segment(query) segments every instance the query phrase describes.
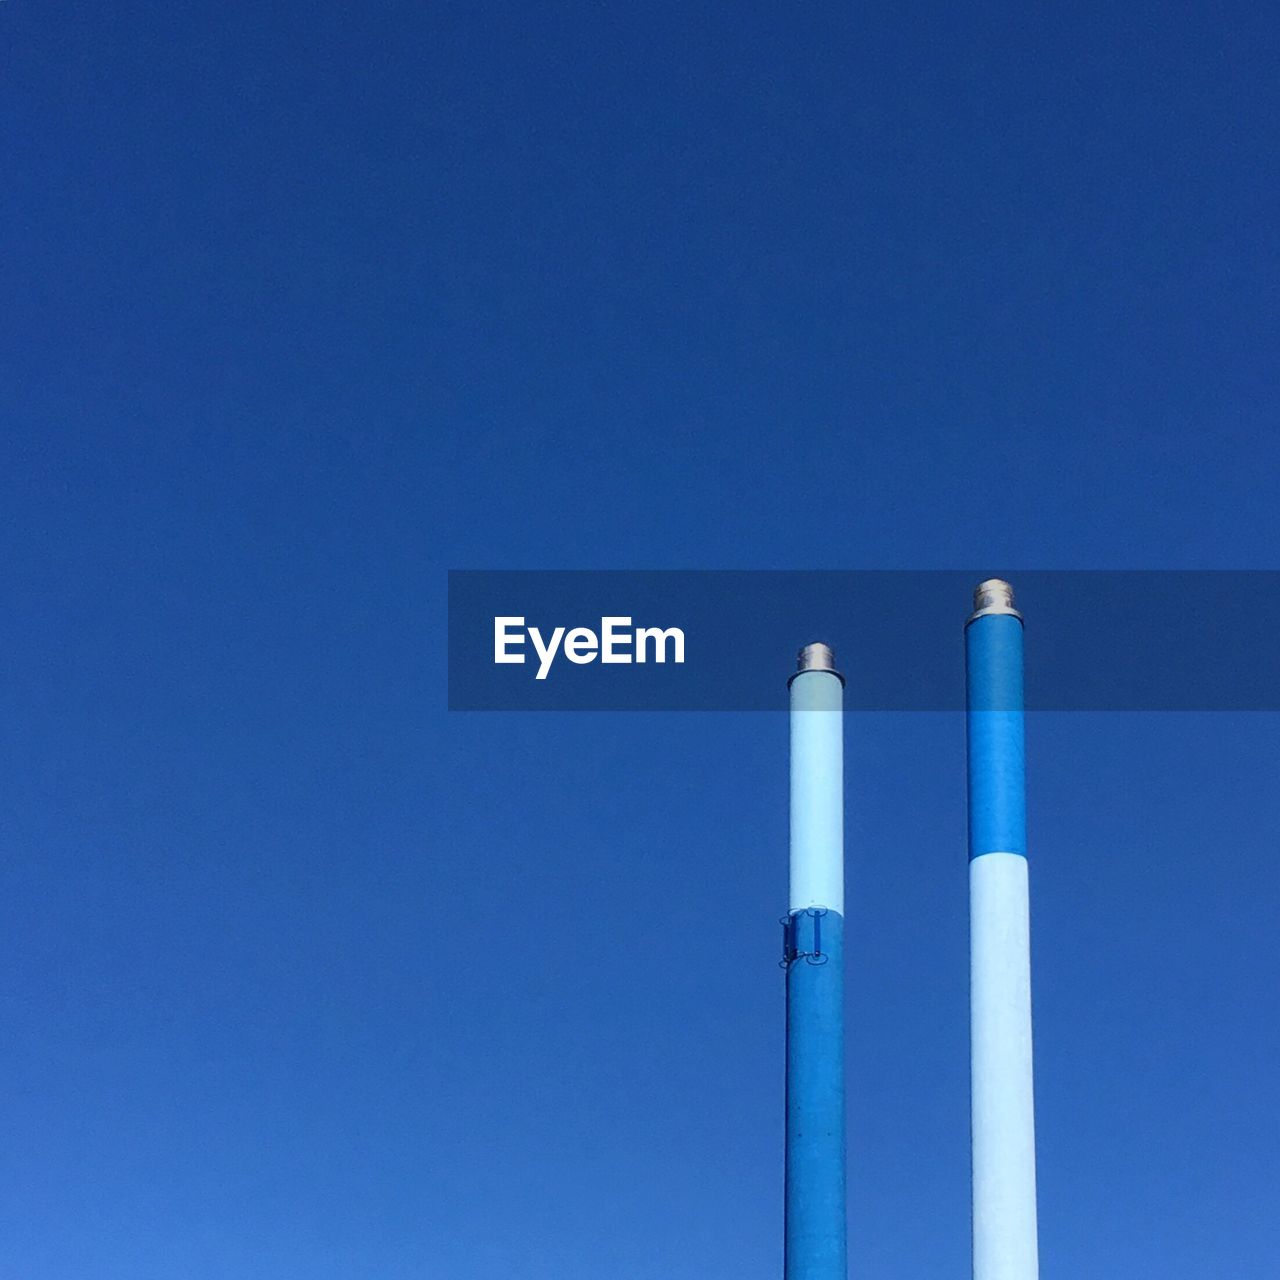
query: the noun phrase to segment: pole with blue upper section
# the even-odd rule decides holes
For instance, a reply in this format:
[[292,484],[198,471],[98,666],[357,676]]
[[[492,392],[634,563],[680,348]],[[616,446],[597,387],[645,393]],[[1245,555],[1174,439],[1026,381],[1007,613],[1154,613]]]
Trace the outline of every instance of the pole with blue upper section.
[[843,679],[835,670],[833,653],[825,644],[811,644],[801,651],[798,672],[790,679],[790,899],[784,938],[787,1000],[784,1280],[846,1280],[845,1134],[843,1001],[844,850],[843,845]]
[[966,632],[970,887],[972,1201],[973,1280],[1037,1280],[1038,1272],[1030,971],[1028,869],[1026,853],[1023,676],[1023,623],[1008,583],[994,578],[978,585]]

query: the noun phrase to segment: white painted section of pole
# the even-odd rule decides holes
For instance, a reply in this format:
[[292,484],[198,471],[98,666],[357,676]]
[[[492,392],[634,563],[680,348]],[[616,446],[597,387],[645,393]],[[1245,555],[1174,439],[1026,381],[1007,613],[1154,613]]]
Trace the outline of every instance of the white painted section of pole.
[[[802,670],[790,680],[790,756],[790,913],[818,906],[844,914],[843,821],[843,679],[828,665],[817,665],[831,656],[825,646],[809,646],[801,655]],[[824,649],[826,655],[812,653]]]
[[1035,1280],[1038,1276],[1028,878],[1028,859],[1017,853],[989,852],[970,862],[971,946],[971,1029],[973,1225],[973,1280]]

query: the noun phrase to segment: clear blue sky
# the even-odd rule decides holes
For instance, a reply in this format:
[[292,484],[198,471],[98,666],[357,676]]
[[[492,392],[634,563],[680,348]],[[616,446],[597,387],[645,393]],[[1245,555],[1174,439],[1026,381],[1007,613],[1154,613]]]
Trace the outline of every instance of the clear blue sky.
[[[0,1276],[29,1280],[769,1280],[780,1274],[782,997],[776,918],[785,907],[785,717],[759,715],[449,715],[445,709],[444,578],[448,567],[1277,568],[1277,18],[1261,5],[228,4],[3,4],[3,311],[0,797]],[[1279,1251],[1276,996],[1280,717],[1037,715],[1028,732],[1043,1275],[1064,1280],[1272,1276]],[[968,1266],[966,927],[962,723],[944,714],[849,720],[851,1274],[874,1280],[955,1280]]]

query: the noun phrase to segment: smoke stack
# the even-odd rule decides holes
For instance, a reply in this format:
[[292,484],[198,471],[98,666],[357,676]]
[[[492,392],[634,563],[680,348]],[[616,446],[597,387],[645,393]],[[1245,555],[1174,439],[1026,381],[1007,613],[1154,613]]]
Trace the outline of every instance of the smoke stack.
[[787,1001],[784,1280],[846,1280],[845,1131],[843,998],[844,851],[843,846],[843,679],[835,669],[834,655],[826,644],[811,644],[800,650],[797,673],[790,678],[790,891],[784,943]]
[[1023,623],[1008,582],[991,578],[974,589],[974,610],[966,625],[967,719],[970,883],[972,1200],[973,1280],[1038,1280],[1030,965],[1028,872],[1026,852],[1023,673]]

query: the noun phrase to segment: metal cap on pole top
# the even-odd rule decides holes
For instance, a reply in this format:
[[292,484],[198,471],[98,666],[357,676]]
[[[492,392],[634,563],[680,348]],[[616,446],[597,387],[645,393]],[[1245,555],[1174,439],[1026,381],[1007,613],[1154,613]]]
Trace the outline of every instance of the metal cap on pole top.
[[844,686],[844,676],[836,669],[834,652],[831,647],[821,642],[813,642],[802,647],[798,652],[797,671],[788,679],[788,685],[799,675],[810,671],[825,672],[835,675]]
[[1014,593],[1011,584],[1000,578],[991,578],[981,582],[975,587],[973,596],[974,610],[967,620],[966,625],[981,617],[996,615],[1012,616],[1022,621],[1022,615],[1014,606]]

